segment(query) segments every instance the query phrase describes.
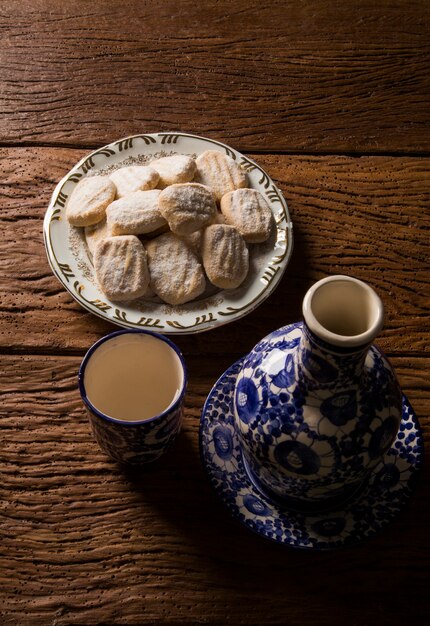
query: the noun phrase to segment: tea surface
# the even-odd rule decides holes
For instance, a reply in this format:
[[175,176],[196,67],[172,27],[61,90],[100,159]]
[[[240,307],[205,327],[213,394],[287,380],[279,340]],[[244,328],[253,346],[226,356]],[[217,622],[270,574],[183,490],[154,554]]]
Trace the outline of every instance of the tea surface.
[[123,334],[103,343],[92,355],[85,370],[84,383],[88,399],[101,412],[108,416],[127,421],[136,421],[149,419],[161,413],[169,407],[180,393],[183,381],[183,373],[180,359],[171,347],[166,343],[149,335]]

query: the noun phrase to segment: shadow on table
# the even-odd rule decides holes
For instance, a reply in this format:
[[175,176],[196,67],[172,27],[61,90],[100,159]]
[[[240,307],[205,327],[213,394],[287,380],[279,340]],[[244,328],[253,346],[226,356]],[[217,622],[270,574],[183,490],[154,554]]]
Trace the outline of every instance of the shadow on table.
[[[196,433],[190,431],[182,433],[172,450],[153,466],[140,470],[126,470],[126,477],[132,490],[140,495],[142,506],[155,509],[177,540],[181,541],[188,552],[193,554],[193,566],[201,569],[202,585],[216,590],[216,598],[229,606],[236,606],[241,593],[254,596],[254,607],[261,609],[263,603],[271,602],[273,606],[300,605],[303,609],[333,611],[338,620],[367,616],[371,623],[382,623],[390,615],[394,624],[399,615],[406,615],[412,603],[414,616],[424,610],[427,604],[424,583],[426,567],[425,549],[429,546],[427,529],[430,522],[430,510],[424,499],[424,489],[419,487],[408,508],[380,535],[356,547],[329,552],[314,552],[283,547],[261,538],[233,520],[214,494],[201,466],[195,443]],[[253,606],[247,606],[248,615]]]

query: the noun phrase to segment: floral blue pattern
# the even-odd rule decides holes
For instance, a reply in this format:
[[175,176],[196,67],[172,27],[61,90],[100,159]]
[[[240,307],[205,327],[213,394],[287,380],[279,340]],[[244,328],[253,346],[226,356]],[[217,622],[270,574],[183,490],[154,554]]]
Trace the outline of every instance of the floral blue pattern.
[[[418,421],[407,400],[403,395],[402,420],[396,438],[389,450],[370,470],[366,484],[356,496],[327,512],[300,512],[293,510],[280,500],[271,498],[257,487],[248,473],[241,449],[241,442],[234,414],[234,401],[236,381],[245,359],[241,359],[224,373],[210,393],[203,409],[200,428],[200,446],[202,461],[206,469],[209,480],[218,496],[236,518],[247,527],[263,537],[288,546],[307,549],[323,550],[350,545],[369,537],[384,527],[396,516],[406,503],[413,490],[423,458],[422,436]],[[257,352],[252,358],[258,361]]]
[[232,436],[228,429],[220,426],[216,428],[213,434],[215,449],[219,457],[225,460],[231,458],[232,454]]
[[313,334],[303,322],[281,328],[262,339],[245,358],[236,383],[235,402],[238,431],[248,469],[261,489],[279,498],[289,498],[306,503],[323,502],[334,497],[349,496],[366,478],[369,471],[390,447],[398,431],[402,409],[401,392],[390,365],[376,346],[345,349],[328,345]]
[[172,444],[180,429],[182,418],[182,406],[166,414],[157,419],[142,423],[135,426],[121,423],[109,422],[87,407],[87,413],[93,434],[100,447],[115,461],[131,464],[140,464],[156,461]]
[[258,395],[258,391],[252,379],[244,377],[238,383],[236,391],[236,402],[238,414],[240,418],[244,423],[248,424],[257,411],[260,403]]
[[357,396],[355,390],[349,391],[346,390],[325,399],[320,406],[320,410],[323,416],[337,426],[343,426],[357,415]]
[[274,455],[279,464],[294,473],[306,475],[318,473],[321,462],[319,455],[309,447],[297,441],[289,440],[285,440],[278,444],[274,451]]

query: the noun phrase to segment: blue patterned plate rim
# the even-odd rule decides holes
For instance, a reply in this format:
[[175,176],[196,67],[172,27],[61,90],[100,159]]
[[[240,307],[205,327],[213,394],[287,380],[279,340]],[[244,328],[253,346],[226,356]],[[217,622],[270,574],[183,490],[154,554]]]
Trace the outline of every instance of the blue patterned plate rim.
[[236,429],[232,404],[236,379],[242,365],[244,356],[226,370],[213,387],[203,407],[200,426],[200,451],[202,462],[215,493],[227,507],[234,518],[259,535],[283,545],[302,549],[325,550],[353,545],[373,535],[384,527],[400,512],[413,492],[423,460],[423,443],[421,429],[417,418],[407,398],[403,394],[403,414],[399,432],[395,441],[382,460],[372,471],[368,484],[355,498],[346,503],[339,509],[328,512],[306,513],[289,510],[285,505],[274,501],[257,489],[249,477],[243,461]]

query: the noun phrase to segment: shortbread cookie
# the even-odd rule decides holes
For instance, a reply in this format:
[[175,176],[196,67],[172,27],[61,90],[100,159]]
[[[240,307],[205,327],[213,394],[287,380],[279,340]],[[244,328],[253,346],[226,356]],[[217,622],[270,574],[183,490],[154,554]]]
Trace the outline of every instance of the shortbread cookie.
[[186,244],[178,237],[171,233],[166,233],[146,243],[145,247],[147,252],[150,275],[150,286],[157,295],[168,304],[177,305],[190,301],[202,294],[205,289],[205,276],[201,265],[196,256]]
[[97,244],[94,255],[94,264],[96,276],[102,291],[111,301],[124,301],[136,299],[145,293],[149,284],[149,276],[146,252],[142,244],[136,236],[126,236],[108,237]]
[[239,188],[243,188],[247,186],[247,175],[233,159],[223,153],[213,150],[208,150],[196,158],[197,171],[195,176],[195,180],[200,183],[209,187],[213,192],[217,200],[221,200],[222,196],[229,192]]
[[156,294],[155,293],[149,285],[146,291],[145,292],[144,297],[145,295],[145,300],[151,298],[156,298]]
[[262,194],[257,190],[245,188],[236,190],[223,196],[221,200],[221,210],[225,218],[225,222],[235,227],[241,234],[247,243],[258,243],[266,241],[269,238],[273,222],[273,215]]
[[159,197],[159,206],[161,213],[168,223],[172,232],[178,235],[187,235],[200,229],[211,222],[215,216],[217,211],[216,203],[213,195],[209,189],[201,184],[191,183],[171,185],[162,191]]
[[217,210],[216,214],[213,219],[212,218],[211,224],[225,224],[226,222],[225,218],[221,211],[219,211]]
[[96,246],[98,242],[112,235],[110,228],[107,223],[106,218],[94,225],[85,227],[84,233],[85,235],[85,240],[91,257],[93,257],[95,250]]
[[110,178],[116,186],[117,192],[117,197],[120,198],[137,191],[142,190],[150,190],[155,188],[159,179],[159,175],[155,170],[148,166],[130,166],[126,167],[123,167],[110,174]]
[[150,163],[150,167],[158,171],[159,177],[158,187],[164,187],[178,183],[184,183],[192,181],[196,170],[196,164],[193,158],[183,155],[179,154],[165,157],[155,160]]
[[202,243],[203,230],[199,230],[187,235],[179,236],[194,253],[199,257],[200,255],[201,241]]
[[75,226],[89,226],[101,221],[105,216],[106,207],[111,203],[115,196],[116,190],[114,183],[107,176],[91,176],[83,179],[77,184],[68,201],[66,209],[66,216],[68,221]]
[[202,247],[202,256],[204,268],[211,283],[220,288],[225,289],[232,289],[238,287],[246,277],[249,269],[249,258],[247,246],[243,238],[237,230],[231,226],[220,224],[215,224],[206,228],[203,234]]
[[170,232],[169,224],[166,221],[165,224],[159,228],[151,232],[143,234],[144,235],[139,235],[139,237],[142,241],[144,244],[147,241],[151,240],[158,236],[167,232]]
[[128,195],[115,201],[108,206],[106,210],[107,222],[111,229],[113,235],[135,235],[149,233],[154,231],[167,224],[158,207],[158,198],[160,194],[160,190],[151,190],[149,191],[138,191]]

